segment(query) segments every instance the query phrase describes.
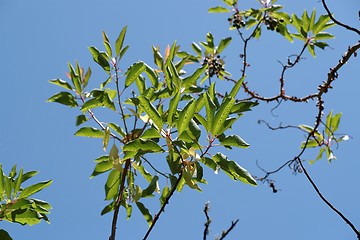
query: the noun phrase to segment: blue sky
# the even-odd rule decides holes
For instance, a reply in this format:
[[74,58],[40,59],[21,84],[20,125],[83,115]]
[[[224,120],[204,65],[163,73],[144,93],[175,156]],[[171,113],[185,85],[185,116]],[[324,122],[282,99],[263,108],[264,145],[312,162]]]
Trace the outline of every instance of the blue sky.
[[[104,80],[101,69],[92,62],[92,58],[87,48],[92,45],[102,48],[101,31],[105,31],[113,42],[124,26],[128,25],[126,43],[131,46],[123,63],[123,70],[139,59],[152,65],[151,45],[156,45],[163,49],[176,40],[184,50],[191,51],[191,43],[205,40],[206,33],[211,31],[217,40],[230,36],[234,37],[232,44],[224,53],[227,69],[235,76],[239,76],[241,43],[235,32],[228,31],[227,14],[207,14],[209,6],[221,5],[221,1],[185,1],[105,1],[8,1],[0,0],[0,70],[1,74],[0,161],[7,173],[14,164],[27,170],[40,170],[36,180],[54,179],[53,185],[36,196],[51,203],[53,207],[50,216],[51,224],[42,223],[33,227],[23,226],[0,222],[0,228],[6,229],[14,239],[108,239],[110,232],[111,214],[100,217],[100,212],[105,205],[103,187],[105,177],[89,178],[94,166],[93,159],[103,154],[100,141],[75,137],[75,117],[79,111],[44,101],[61,89],[48,83],[51,78],[66,78],[67,62],[78,60],[83,67],[91,66],[93,71],[92,81],[95,86]],[[232,220],[239,219],[239,223],[227,239],[355,239],[354,234],[344,222],[320,201],[303,174],[293,175],[290,170],[285,169],[272,177],[281,191],[274,195],[265,183],[254,187],[231,181],[224,173],[216,175],[207,170],[205,177],[210,184],[201,186],[203,193],[188,189],[174,195],[149,239],[201,239],[205,217],[202,212],[205,202],[210,201],[212,221],[211,231],[208,239],[212,239],[229,226]],[[339,132],[351,134],[352,140],[340,144],[335,153],[337,160],[329,164],[324,160],[312,165],[305,165],[325,196],[356,225],[360,226],[360,194],[358,186],[358,154],[360,133],[358,123],[359,114],[357,110],[359,82],[358,78],[359,60],[355,57],[341,70],[332,90],[325,97],[325,111],[343,112]],[[313,103],[297,105],[285,102],[271,114],[274,104],[261,104],[242,118],[236,132],[252,145],[247,149],[227,154],[255,175],[261,175],[261,171],[256,167],[256,159],[266,170],[272,170],[298,154],[300,143],[304,138],[304,133],[295,130],[271,131],[264,126],[256,123],[261,118],[272,124],[313,124],[316,111]],[[300,51],[302,45],[297,42],[292,44],[272,33],[265,33],[263,39],[250,41],[249,58],[251,65],[248,73],[250,86],[258,92],[267,96],[274,95],[281,69],[277,60],[286,61],[287,56]],[[337,27],[327,30],[337,37],[329,42],[331,48],[318,52],[315,60],[307,52],[299,67],[288,73],[286,80],[288,92],[305,95],[314,92],[317,86],[326,78],[329,68],[335,65],[348,46],[357,42],[357,35]],[[118,239],[142,239],[147,229],[147,223],[135,209],[131,220],[127,222],[121,214],[118,226]],[[359,29],[358,11],[360,6],[357,0],[347,0],[340,3],[328,3],[336,18]],[[279,1],[287,11],[299,14],[306,8],[310,11],[316,7],[318,14],[324,13],[320,1],[302,1],[298,4],[291,1]],[[154,213],[160,205],[156,198],[147,201]],[[303,157],[310,159],[316,157],[317,151],[307,151]],[[257,2],[248,0],[240,4],[246,7]]]

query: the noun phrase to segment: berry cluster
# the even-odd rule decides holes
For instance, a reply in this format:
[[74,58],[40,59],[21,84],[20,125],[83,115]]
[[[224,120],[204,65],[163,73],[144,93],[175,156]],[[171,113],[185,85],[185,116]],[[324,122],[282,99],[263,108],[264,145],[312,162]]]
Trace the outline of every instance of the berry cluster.
[[242,16],[240,16],[238,12],[234,14],[229,18],[228,19],[228,20],[231,26],[236,28],[238,29],[243,27],[247,24],[246,23],[243,19]]
[[277,19],[270,16],[266,16],[265,19],[265,25],[266,25],[268,30],[280,32],[280,29],[281,25],[284,21],[284,19],[280,18],[282,19]]
[[221,71],[223,71],[225,70],[224,66],[224,62],[220,57],[220,55],[215,55],[217,56],[206,56],[204,60],[203,65],[208,64],[208,67],[206,73],[210,76],[208,77],[213,77],[215,74],[218,78],[220,74],[221,76]]

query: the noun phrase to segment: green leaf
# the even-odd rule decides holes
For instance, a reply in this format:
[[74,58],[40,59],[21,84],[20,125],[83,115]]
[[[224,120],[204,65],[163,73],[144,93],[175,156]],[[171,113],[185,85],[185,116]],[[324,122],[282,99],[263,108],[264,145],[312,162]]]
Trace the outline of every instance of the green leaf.
[[206,92],[204,93],[203,93],[205,101],[206,115],[206,119],[207,123],[204,127],[209,131],[211,132],[212,128],[213,121],[216,108],[216,106],[211,99],[210,95]]
[[308,15],[307,10],[305,9],[302,16],[303,29],[307,32],[310,30],[310,19]]
[[224,124],[228,117],[235,102],[235,100],[233,97],[229,96],[230,97],[225,98],[220,106],[220,107],[217,112],[216,111],[212,124],[212,128],[211,126],[212,131],[211,131],[214,136],[216,136],[222,133],[227,129],[224,128]]
[[306,143],[306,149],[307,148],[314,148],[319,146],[319,144],[317,140],[309,140],[307,143],[307,145],[306,142],[305,141],[303,142],[302,143],[300,147],[303,148],[305,147],[305,145]]
[[196,101],[192,100],[187,103],[187,104],[184,108],[179,114],[178,120],[177,121],[178,135],[180,136],[183,131],[189,127],[189,124],[191,120],[194,116],[195,111],[196,107]]
[[122,128],[118,125],[114,123],[109,123],[108,126],[121,136],[124,137],[125,137],[126,134]]
[[130,46],[125,46],[120,52],[120,59],[122,59],[122,58],[127,51],[129,47]]
[[159,48],[157,48],[153,46],[152,49],[153,50],[154,62],[159,68],[159,69],[163,70],[163,64],[164,66],[163,58],[160,53],[158,49]]
[[104,161],[97,163],[90,177],[91,178],[92,178],[98,175],[106,172],[112,169],[113,167],[113,162],[108,160],[109,161]]
[[303,23],[301,19],[296,16],[298,15],[292,14],[292,25],[296,28],[299,33],[301,32],[301,29],[303,25]]
[[340,119],[342,115],[342,113],[340,113],[336,114],[336,115],[332,117],[331,124],[331,128],[333,133],[338,129],[340,121]]
[[59,92],[48,99],[47,102],[55,102],[72,107],[77,107],[78,105],[74,96],[68,92]]
[[144,131],[145,132],[141,135],[141,139],[149,139],[160,138],[161,136],[157,130],[153,128],[148,128],[148,129]]
[[108,73],[110,73],[110,65],[108,61],[100,51],[96,48],[92,46],[88,48],[89,49],[93,57],[93,60],[97,63]]
[[75,136],[91,137],[94,138],[103,138],[104,136],[104,132],[102,130],[91,127],[84,127],[80,129],[75,133]]
[[4,200],[3,199],[4,190],[5,190],[4,176],[2,168],[2,166],[0,163],[0,201]]
[[53,80],[49,80],[50,83],[57,85],[64,88],[68,90],[73,90],[73,89],[70,84],[63,80],[59,79],[55,79]]
[[196,84],[196,82],[201,76],[205,71],[207,67],[207,65],[204,65],[196,70],[193,74],[183,79],[183,83],[182,86],[186,88],[190,88],[189,87]]
[[245,78],[245,77],[244,75],[241,79],[236,82],[229,95],[230,96],[234,98],[235,98],[239,90],[242,85],[243,82]]
[[253,102],[248,101],[244,102],[238,102],[234,104],[232,108],[230,113],[233,114],[233,113],[240,114],[241,114],[246,111],[251,111],[251,108],[258,105],[260,103],[256,102]]
[[157,72],[152,68],[146,64],[144,62],[145,68],[146,66],[145,72],[152,84],[156,89],[158,86],[158,81],[159,81]]
[[127,87],[131,85],[139,76],[141,73],[145,71],[146,67],[144,63],[142,62],[138,62],[134,64],[133,64],[127,72],[127,75],[125,81],[125,87]]
[[40,191],[46,187],[48,187],[52,182],[52,180],[47,180],[49,181],[44,181],[30,186],[23,189],[19,195],[19,198],[26,198]]
[[188,186],[193,189],[195,189],[201,192],[201,190],[194,180],[191,173],[187,171],[184,168],[182,174],[183,178]]
[[78,115],[76,118],[76,124],[74,125],[78,126],[87,121],[88,119],[86,116],[82,114],[83,115]]
[[314,45],[322,49],[326,49],[324,48],[330,46],[326,43],[324,42],[315,42]]
[[125,26],[120,33],[115,43],[116,55],[116,57],[119,56],[120,52],[121,52],[122,48],[126,33],[127,27],[128,26]]
[[232,39],[231,37],[227,37],[229,38],[225,38],[220,41],[219,45],[216,50],[216,53],[219,54],[229,45]]
[[310,17],[309,27],[309,31],[312,31],[313,33],[314,26],[316,15],[316,9],[313,9],[313,10]]
[[165,186],[162,191],[162,193],[160,197],[160,201],[161,205],[164,205],[167,197],[170,191],[168,186]]
[[144,139],[146,140],[140,139],[136,139],[124,145],[123,150],[123,151],[140,152],[138,151],[151,152],[164,152],[164,149],[163,149],[155,142],[149,139]]
[[114,169],[109,173],[107,181],[105,185],[105,191],[106,195],[105,200],[110,200],[117,196],[117,194],[119,190],[120,181],[121,173],[118,171]]
[[149,211],[145,206],[144,204],[140,202],[136,202],[136,204],[138,208],[143,215],[149,226],[151,225],[153,220],[152,217],[152,216]]
[[177,107],[180,100],[181,94],[178,90],[174,97],[170,100],[168,113],[167,120],[169,126],[172,126],[173,121],[173,117],[177,110]]
[[231,147],[231,146],[243,148],[248,148],[250,145],[243,140],[240,136],[236,135],[232,135],[224,137],[220,137],[221,135],[218,138],[220,142],[220,144],[226,147]]
[[325,29],[324,28],[325,24],[329,22],[330,21],[330,17],[327,15],[321,15],[318,20],[314,25],[312,31],[314,35],[315,33],[315,35],[321,31]]
[[104,105],[102,101],[101,100],[96,98],[93,98],[89,100],[84,103],[80,110],[84,113],[89,110],[94,108],[99,107]]
[[102,216],[114,210],[115,205],[115,201],[112,201],[111,203],[104,207],[102,211],[101,212],[101,216]]
[[79,68],[80,68],[77,62],[76,61],[77,73],[75,71],[72,65],[69,62],[68,65],[70,73],[70,77],[73,83],[73,84],[75,87],[77,94],[81,94],[81,84],[79,74]]
[[139,96],[138,98],[140,102],[140,106],[141,106],[152,121],[154,123],[158,130],[161,130],[163,125],[163,122],[161,117],[158,111],[157,110],[148,99],[144,96]]
[[228,160],[226,156],[221,153],[217,153],[217,154],[212,157],[212,158],[220,167],[223,170],[230,176],[235,180],[239,180],[245,183],[252,185],[257,185],[257,183],[255,179],[251,176],[249,172],[236,163],[236,162]]
[[212,7],[208,9],[208,12],[211,13],[224,13],[229,12],[231,11],[227,8],[220,6],[215,6],[217,7]]
[[197,55],[197,56],[201,57],[202,55],[202,51],[199,45],[194,42],[192,44],[192,48],[195,52]]
[[142,198],[147,197],[153,196],[153,192],[157,189],[158,185],[158,181],[159,177],[158,176],[154,176],[151,181],[148,187],[142,191],[142,195],[141,196]]
[[314,36],[314,38],[316,41],[321,40],[330,39],[335,37],[331,34],[326,32],[321,32],[317,34]]
[[218,167],[218,166],[214,160],[210,158],[206,157],[202,157],[200,160],[203,164],[210,168],[214,171],[217,171]]
[[110,133],[110,128],[108,127],[106,127],[104,131],[104,135],[102,143],[103,143],[103,150],[106,151],[108,144],[108,143],[110,139],[111,131]]
[[23,183],[34,176],[38,174],[38,171],[31,171],[24,173],[22,177],[22,183]]
[[19,172],[18,176],[15,181],[14,192],[14,194],[13,192],[14,196],[16,196],[20,189],[20,188],[22,181],[23,173],[23,169],[21,168]]

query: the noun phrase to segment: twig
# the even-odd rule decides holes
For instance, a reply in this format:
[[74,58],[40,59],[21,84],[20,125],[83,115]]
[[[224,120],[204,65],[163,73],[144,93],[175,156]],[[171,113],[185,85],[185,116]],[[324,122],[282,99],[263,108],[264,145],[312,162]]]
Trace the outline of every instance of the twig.
[[223,240],[233,229],[236,225],[238,223],[239,219],[238,219],[234,222],[233,220],[231,224],[231,225],[227,231],[223,232],[219,240]]
[[163,212],[164,212],[165,207],[168,203],[170,198],[171,198],[175,191],[178,185],[179,184],[182,177],[182,172],[180,172],[179,177],[178,177],[176,182],[171,190],[167,196],[163,204],[157,214],[156,213],[150,227],[146,233],[143,239],[144,240],[146,240],[150,234],[155,225],[159,218],[162,213]]
[[326,0],[322,0],[322,1],[324,8],[326,11],[331,20],[333,21],[340,26],[341,26],[360,35],[360,30],[357,29],[347,25],[343,23],[342,23],[333,17],[325,1]]
[[209,232],[209,227],[211,223],[211,220],[208,214],[209,210],[209,203],[208,201],[205,205],[204,210],[203,210],[205,214],[206,218],[206,221],[204,225],[205,225],[203,236],[203,240],[206,240],[207,236]]
[[314,189],[318,195],[322,200],[327,205],[344,220],[356,234],[358,239],[360,239],[360,233],[349,219],[347,218],[338,210],[324,197],[320,191],[317,186],[312,179],[307,171],[304,167],[299,157],[297,157],[297,160],[301,167],[306,177],[311,184]]
[[120,187],[119,188],[119,192],[118,196],[116,200],[114,212],[113,216],[112,225],[111,235],[109,238],[109,240],[115,240],[116,233],[117,227],[117,222],[119,211],[123,197],[123,193],[125,185],[125,181],[128,169],[129,169],[130,165],[130,159],[127,159],[121,177]]

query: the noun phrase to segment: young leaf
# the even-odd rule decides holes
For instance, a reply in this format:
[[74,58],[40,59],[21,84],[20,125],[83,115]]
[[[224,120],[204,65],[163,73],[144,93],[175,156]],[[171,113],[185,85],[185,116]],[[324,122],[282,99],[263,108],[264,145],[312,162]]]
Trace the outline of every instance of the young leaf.
[[78,105],[74,96],[68,92],[59,92],[48,99],[47,102],[55,102],[72,107],[77,107]]
[[177,110],[177,107],[180,100],[181,94],[178,90],[174,97],[170,100],[167,121],[170,127],[171,126],[172,126],[173,121],[173,117]]
[[68,90],[73,90],[70,84],[63,80],[59,79],[55,79],[53,80],[49,80],[50,83],[57,85],[64,88]]
[[232,39],[231,37],[227,37],[229,38],[225,38],[220,41],[219,45],[216,50],[216,53],[219,54],[229,45]]
[[160,129],[161,131],[163,124],[163,122],[161,117],[158,111],[157,110],[148,99],[144,96],[139,96],[138,98],[140,102],[140,105],[153,122],[159,131]]
[[190,101],[189,101],[182,111],[179,113],[179,117],[177,121],[178,135],[179,137],[183,131],[189,127],[189,124],[191,120],[194,116],[195,111],[196,107],[196,101],[192,100]]
[[97,63],[108,73],[110,73],[110,65],[108,61],[104,56],[103,52],[101,52],[96,48],[92,46],[88,48],[89,49],[93,57],[93,60]]
[[47,180],[49,181],[44,181],[30,186],[22,190],[20,194],[19,193],[19,198],[26,198],[40,191],[51,184],[52,182],[52,180]]
[[212,128],[211,126],[212,131],[211,131],[214,136],[216,136],[222,133],[227,129],[224,128],[224,124],[228,117],[235,102],[235,100],[233,97],[229,96],[222,102],[220,107],[216,113],[212,122]]
[[212,7],[208,9],[208,12],[211,13],[224,13],[229,12],[231,11],[227,8],[220,6],[216,6],[218,7]]
[[18,175],[17,179],[15,180],[14,193],[13,192],[14,196],[16,196],[20,189],[20,188],[22,181],[23,173],[23,169],[21,168]]
[[103,138],[104,136],[104,132],[102,130],[91,127],[84,127],[80,129],[75,133],[75,136],[79,136],[95,138]]
[[236,147],[245,148],[249,147],[250,145],[243,140],[240,136],[236,135],[232,135],[224,137],[220,137],[221,135],[218,138],[220,142],[220,144],[226,147],[230,147],[232,146]]
[[245,78],[245,77],[244,75],[241,79],[236,82],[229,95],[230,96],[234,98],[235,98]]
[[131,85],[139,76],[141,73],[145,71],[146,67],[144,63],[142,62],[138,62],[134,64],[133,64],[127,72],[127,75],[125,81],[125,87],[127,87]]
[[119,56],[120,52],[122,49],[123,43],[125,38],[127,27],[128,26],[125,26],[120,33],[115,43],[116,53],[116,57]]
[[141,196],[142,198],[146,197],[153,196],[153,192],[157,189],[158,180],[159,178],[158,176],[154,176],[151,181],[148,187],[142,191],[142,195]]
[[149,139],[144,139],[146,140],[140,139],[136,139],[132,141],[131,141],[125,145],[124,144],[123,151],[137,152],[141,151],[148,152],[164,152],[164,150],[155,142]]
[[149,226],[151,225],[153,220],[152,217],[152,216],[149,211],[144,205],[144,204],[138,201],[137,203],[136,201],[136,204],[138,208],[143,215]]
[[105,193],[106,195],[105,200],[110,200],[114,198],[117,194],[119,190],[120,181],[121,173],[118,171],[114,169],[109,173],[107,181],[105,185]]
[[108,143],[110,139],[111,131],[110,133],[110,128],[108,127],[106,127],[104,131],[103,144],[103,150],[106,151]]

